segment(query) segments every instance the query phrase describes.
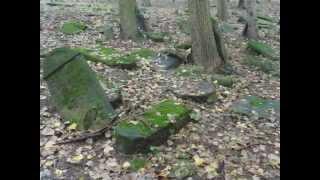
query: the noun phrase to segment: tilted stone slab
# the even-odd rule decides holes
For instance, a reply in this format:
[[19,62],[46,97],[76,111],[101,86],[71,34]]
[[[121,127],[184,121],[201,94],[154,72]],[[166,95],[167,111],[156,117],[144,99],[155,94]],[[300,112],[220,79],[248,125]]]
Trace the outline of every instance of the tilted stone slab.
[[248,48],[259,54],[260,54],[264,56],[272,59],[273,60],[278,60],[278,58],[274,49],[273,49],[268,45],[264,43],[258,41],[252,40],[251,39],[248,43]]
[[[278,119],[280,118],[280,102],[276,100],[264,99],[259,97],[253,96],[247,96],[235,102],[231,107],[231,111],[237,113],[249,116],[251,116],[255,115],[260,118],[269,118],[273,115]],[[272,114],[273,110],[274,114]]]
[[76,123],[78,128],[81,130],[93,129],[98,129],[105,126],[112,115],[114,115],[114,111],[108,100],[95,74],[88,65],[84,56],[77,52],[68,48],[57,48],[50,53],[46,58],[43,65],[44,74],[44,78],[47,82],[53,104],[55,105],[65,121],[70,121]]
[[191,111],[187,107],[172,100],[165,100],[153,106],[150,110],[146,112],[135,120],[125,120],[119,123],[115,128],[114,132],[116,139],[116,146],[119,151],[124,153],[129,154],[140,152],[148,152],[150,145],[159,145],[164,142],[172,134],[177,132],[181,128],[189,121],[191,120],[189,115]]

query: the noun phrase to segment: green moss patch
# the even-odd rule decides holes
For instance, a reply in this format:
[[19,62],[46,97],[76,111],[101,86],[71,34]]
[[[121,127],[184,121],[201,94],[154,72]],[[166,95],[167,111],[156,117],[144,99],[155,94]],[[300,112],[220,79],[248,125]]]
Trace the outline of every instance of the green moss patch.
[[217,84],[227,87],[232,87],[232,86],[234,82],[234,78],[233,80],[232,76],[220,75],[221,74],[216,74],[212,76],[212,80],[215,81],[217,81]]
[[264,43],[258,41],[252,40],[251,39],[248,43],[248,48],[254,52],[258,54],[260,54],[264,56],[272,59],[275,60],[277,59],[276,53],[274,49],[273,49],[268,45]]
[[168,36],[168,33],[164,32],[147,32],[146,34],[148,38],[155,42],[163,42],[165,41],[165,37]]
[[147,163],[148,162],[144,159],[140,158],[134,158],[136,159],[132,159],[130,162],[130,170],[133,171],[137,171],[141,169],[142,168],[144,168]]
[[146,112],[135,120],[126,120],[122,122],[117,125],[114,132],[116,139],[116,143],[117,149],[121,152],[129,154],[139,152],[144,152],[148,151],[151,145],[158,145],[162,143],[169,137],[171,133],[177,132],[181,127],[187,123],[190,119],[189,115],[191,111],[183,105],[179,104],[172,100],[165,100],[153,106],[150,110]]
[[81,32],[85,30],[87,27],[83,22],[77,21],[68,21],[63,24],[61,28],[61,32],[63,32],[65,34],[76,34]]
[[231,110],[233,112],[246,115],[249,116],[256,115],[260,118],[269,118],[271,114],[270,111],[270,110],[274,110],[275,113],[278,114],[280,113],[280,102],[276,100],[272,100],[260,98],[261,97],[252,96],[248,96],[244,98],[237,101],[232,105]]

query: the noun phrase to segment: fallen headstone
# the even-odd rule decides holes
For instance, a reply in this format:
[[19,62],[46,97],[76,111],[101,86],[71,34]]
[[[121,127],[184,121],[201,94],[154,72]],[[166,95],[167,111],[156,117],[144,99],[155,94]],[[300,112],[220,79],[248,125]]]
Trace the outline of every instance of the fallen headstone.
[[264,43],[258,41],[252,40],[251,39],[248,43],[248,48],[257,53],[258,54],[260,54],[264,56],[272,59],[273,60],[277,60],[278,58],[274,49],[273,49],[268,45]]
[[150,150],[150,145],[159,145],[167,140],[170,135],[177,132],[181,128],[189,121],[191,120],[189,115],[191,111],[183,105],[172,100],[165,100],[161,102],[152,106],[150,110],[149,110],[139,117],[132,119],[124,120],[117,125],[114,132],[116,140],[116,146],[119,151],[124,153],[129,154],[140,152],[146,152]]
[[269,119],[272,115],[272,111],[274,112],[274,116],[279,119],[280,117],[280,103],[278,100],[274,100],[264,99],[259,97],[253,96],[248,96],[235,102],[231,107],[231,111],[237,113],[249,116],[253,116],[254,115],[258,117],[259,118],[264,118]]
[[188,80],[189,81],[184,81],[177,83],[176,87],[173,87],[171,90],[176,96],[183,99],[190,100],[201,103],[212,103],[216,102],[217,98],[216,91],[214,84],[206,81]]
[[140,49],[128,54],[123,54],[112,48],[98,47],[95,49],[79,48],[75,48],[75,50],[83,54],[87,59],[88,60],[96,62],[105,64],[111,67],[116,67],[126,69],[133,69],[137,67],[137,62],[144,58],[145,59],[150,58],[154,56],[154,52],[152,50],[148,49]]
[[93,130],[101,128],[105,126],[114,114],[114,111],[105,94],[94,72],[90,68],[86,62],[86,60],[83,55],[78,52],[68,48],[57,48],[50,53],[46,58],[43,65],[43,77],[47,82],[52,101],[62,116],[65,121],[69,121],[77,124],[77,128],[81,130],[93,129]]

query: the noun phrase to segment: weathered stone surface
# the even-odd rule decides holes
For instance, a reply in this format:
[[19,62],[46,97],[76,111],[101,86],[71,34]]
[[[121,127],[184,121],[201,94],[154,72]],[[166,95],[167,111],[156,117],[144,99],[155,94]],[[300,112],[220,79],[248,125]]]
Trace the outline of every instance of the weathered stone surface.
[[267,60],[265,59],[259,58],[252,56],[247,56],[244,60],[244,62],[242,62],[250,67],[258,68],[257,69],[266,73],[270,73],[276,76],[280,75],[279,74],[278,70],[280,69],[274,61]]
[[[232,105],[231,110],[233,112],[246,115],[248,116],[252,116],[254,115],[260,118],[270,118],[273,114],[276,118],[280,119],[280,102],[277,100],[269,100],[254,96],[248,96],[237,101]],[[270,113],[274,110],[274,114]]]
[[62,25],[61,30],[64,34],[75,34],[79,33],[83,31],[87,28],[85,24],[81,22],[75,21],[70,21],[66,22]]
[[76,123],[78,128],[81,130],[92,129],[98,129],[106,125],[111,116],[114,115],[114,111],[97,79],[95,73],[90,68],[86,62],[86,59],[79,53],[68,48],[57,48],[50,53],[46,58],[43,65],[44,78],[47,82],[52,101],[62,116],[65,121],[70,121]]
[[277,57],[275,53],[275,50],[273,49],[268,45],[264,43],[253,40],[250,40],[248,43],[248,48],[259,54],[263,55],[264,56],[272,59],[275,60],[277,59]]
[[77,48],[75,48],[75,50],[82,53],[87,59],[95,62],[99,62],[107,65],[111,67],[117,67],[125,69],[133,69],[137,67],[137,62],[144,58],[145,59],[153,57],[155,53],[152,50],[148,49],[141,49],[133,52],[129,54],[122,54],[116,50],[112,48],[99,47],[95,49]]
[[116,127],[114,132],[116,139],[116,146],[119,151],[128,154],[139,152],[144,152],[149,151],[150,145],[159,145],[164,142],[171,134],[175,133],[187,123],[190,119],[189,115],[190,111],[187,107],[172,100],[165,100],[153,106],[149,111],[145,112],[142,116],[137,118],[133,120],[125,120],[119,123]]
[[201,103],[213,103],[217,100],[216,89],[213,83],[212,83],[205,81],[190,80],[188,81],[183,81],[179,83],[177,83],[177,86],[172,89],[172,92],[178,97],[184,99],[186,99]]
[[176,56],[170,55],[170,54],[168,55],[161,55],[157,57],[154,61],[155,64],[159,69],[168,70],[177,68],[179,65],[183,63],[183,60]]
[[100,82],[102,87],[104,90],[105,91],[110,103],[111,103],[112,107],[116,109],[117,108],[122,104],[122,96],[121,91],[117,85],[112,82],[108,81],[108,80],[101,76],[98,76],[99,82]]

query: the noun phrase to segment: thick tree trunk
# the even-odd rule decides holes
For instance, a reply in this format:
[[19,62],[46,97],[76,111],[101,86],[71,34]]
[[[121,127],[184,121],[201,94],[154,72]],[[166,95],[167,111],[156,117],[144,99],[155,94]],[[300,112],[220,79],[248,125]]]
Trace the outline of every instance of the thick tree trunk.
[[218,12],[217,16],[223,21],[226,21],[227,20],[229,15],[228,14],[228,9],[226,0],[217,0],[217,8]]
[[143,0],[142,5],[142,6],[149,7],[151,6],[151,4],[150,0]]
[[137,39],[139,34],[138,35],[137,16],[136,18],[137,7],[136,0],[119,0],[120,18],[120,32],[121,38],[126,40],[129,39]]
[[239,0],[238,7],[238,8],[243,9],[245,9],[245,0]]
[[209,17],[208,4],[208,0],[189,0],[189,6],[191,11],[190,22],[191,20],[192,31],[191,35],[192,39],[192,55],[193,61],[197,64],[202,65],[207,72],[217,72],[221,66],[223,64],[218,52],[212,27],[212,23],[210,21]]
[[247,16],[247,20],[243,33],[244,36],[250,39],[257,39],[258,37],[258,35],[256,23],[256,0],[248,0],[246,4]]

